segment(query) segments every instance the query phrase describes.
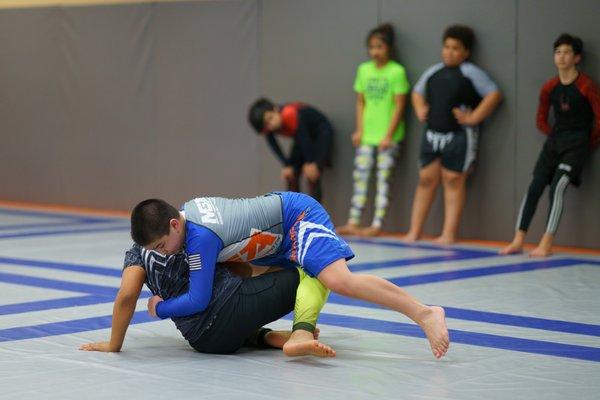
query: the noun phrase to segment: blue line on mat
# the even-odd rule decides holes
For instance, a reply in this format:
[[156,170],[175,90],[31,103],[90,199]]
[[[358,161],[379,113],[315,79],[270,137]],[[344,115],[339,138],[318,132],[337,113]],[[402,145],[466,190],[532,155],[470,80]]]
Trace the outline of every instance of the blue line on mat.
[[[496,324],[501,325],[521,327],[549,331],[561,332],[600,337],[600,325],[540,318],[474,310],[443,306],[446,312],[446,317],[454,319]],[[385,309],[384,307],[374,304],[341,296],[335,293],[331,293],[328,299],[328,303],[378,309]]]
[[[449,331],[451,342],[456,343],[530,353],[577,359],[589,361],[600,362],[600,348],[583,346],[528,339],[450,329]],[[338,326],[348,328],[406,336],[424,338],[424,334],[417,325],[405,323],[379,320],[352,316],[347,316],[335,314],[321,313],[318,320],[322,324]]]
[[22,238],[42,236],[50,236],[74,234],[91,233],[114,231],[124,231],[130,229],[130,225],[119,225],[115,226],[103,227],[77,229],[59,230],[45,231],[33,232],[11,233],[7,234],[0,234],[0,239],[5,239]]
[[0,208],[0,214],[11,215],[26,216],[48,218],[52,218],[72,220],[79,220],[84,219],[88,220],[105,221],[112,221],[121,220],[125,218],[113,217],[87,216],[84,214],[68,213],[64,213],[52,211],[32,210],[24,210],[16,209]]
[[121,277],[122,271],[119,269],[97,266],[54,262],[4,257],[0,257],[0,264],[7,264],[31,267],[59,270],[78,272],[90,274],[106,276]]
[[115,297],[94,295],[86,295],[84,296],[79,296],[56,299],[45,300],[22,303],[4,305],[0,306],[0,315],[16,314],[29,312],[63,308],[95,304],[101,299],[105,302],[112,302]]
[[[450,329],[449,332],[452,343],[457,343],[492,348],[553,356],[590,361],[600,362],[600,348],[591,347],[512,337]],[[50,336],[76,333],[109,328],[111,324],[111,315],[30,326],[11,328],[0,330],[0,342],[30,339]],[[319,320],[322,324],[354,329],[412,337],[425,338],[424,334],[417,325],[405,323],[379,320],[368,318],[322,313]],[[131,324],[135,324],[156,321],[158,320],[151,317],[144,311],[139,311],[134,313]],[[285,319],[292,319],[289,314]]]
[[[4,329],[0,330],[0,342],[39,338],[43,337],[76,333],[109,328],[111,327],[112,315],[106,315],[99,317],[93,317],[75,320],[56,322],[38,325]],[[146,311],[139,311],[134,313],[131,324],[135,324],[156,321],[159,319],[150,317]]]
[[[98,304],[111,303],[115,300],[115,296],[105,295],[89,295],[63,298],[46,300],[4,305],[0,306],[0,315],[9,315],[30,312],[65,308]],[[152,296],[149,291],[143,290],[140,295],[140,298],[146,298]]]
[[395,240],[368,239],[350,238],[345,239],[347,242],[352,243],[364,244],[388,247],[428,250],[452,252],[458,252],[458,251],[466,253],[478,254],[482,257],[489,256],[497,256],[497,250],[487,249],[481,249],[463,248],[455,246],[446,246],[423,243],[406,243]]
[[488,276],[537,270],[572,266],[576,264],[581,264],[581,260],[569,259],[550,259],[548,260],[529,262],[520,262],[513,264],[466,269],[432,273],[388,279],[398,286],[407,286],[431,283]]
[[51,279],[27,276],[0,272],[0,282],[3,282],[13,284],[38,287],[51,289],[98,295],[115,296],[119,289],[114,287],[96,285],[73,282],[63,281]]
[[93,219],[81,219],[79,220],[66,221],[54,222],[46,222],[13,224],[9,225],[0,225],[0,231],[17,230],[33,229],[46,228],[53,228],[55,227],[60,228],[78,226],[89,225],[96,224],[94,225],[112,223],[120,221],[99,220]]

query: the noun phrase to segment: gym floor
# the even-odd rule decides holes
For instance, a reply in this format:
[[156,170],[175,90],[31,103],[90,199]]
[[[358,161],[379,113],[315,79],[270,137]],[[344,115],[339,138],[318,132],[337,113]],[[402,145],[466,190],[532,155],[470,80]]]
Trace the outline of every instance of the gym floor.
[[[320,317],[321,340],[337,350],[337,358],[323,359],[309,357],[287,358],[278,350],[245,350],[233,355],[219,356],[196,353],[182,338],[172,322],[151,319],[144,310],[148,291],[144,291],[121,353],[78,352],[80,344],[109,338],[113,300],[119,285],[123,254],[130,244],[128,219],[122,217],[73,212],[46,211],[0,206],[0,399],[164,399],[301,399],[312,398],[337,399],[534,399],[597,399],[600,386],[600,253],[561,252],[547,259],[531,259],[526,255],[498,256],[496,247],[477,245],[438,246],[425,242],[409,246],[394,238],[362,239],[347,238],[357,255],[350,268],[383,277],[403,287],[425,303],[445,306],[452,345],[445,359],[435,360],[420,329],[400,314],[332,294]],[[269,326],[279,329],[291,328],[290,316]]]

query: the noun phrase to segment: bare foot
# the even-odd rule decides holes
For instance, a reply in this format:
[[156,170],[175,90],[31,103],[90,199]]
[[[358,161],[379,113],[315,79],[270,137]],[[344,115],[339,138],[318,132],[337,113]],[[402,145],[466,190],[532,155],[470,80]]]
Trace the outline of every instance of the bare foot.
[[265,343],[273,347],[278,348],[283,348],[284,344],[289,340],[292,333],[291,331],[269,331],[264,338]]
[[420,235],[418,234],[409,232],[404,236],[400,239],[406,242],[413,243],[419,240],[420,239]]
[[439,359],[445,355],[450,345],[449,336],[445,319],[445,312],[443,308],[438,306],[431,306],[429,308],[431,312],[429,316],[425,317],[420,325],[429,340],[432,351],[435,357]]
[[455,237],[454,237],[442,235],[433,240],[433,242],[443,245],[449,245],[455,243],[456,240]]
[[552,255],[552,248],[554,236],[553,234],[546,232],[542,237],[538,245],[534,250],[530,252],[529,257],[546,257]]
[[336,232],[341,235],[355,235],[359,233],[360,228],[359,226],[354,224],[349,223],[347,224],[336,228]]
[[512,242],[498,252],[501,255],[507,255],[520,253],[523,251],[523,247],[522,243],[520,243]]
[[326,345],[322,343],[317,340],[311,340],[307,341],[297,342],[290,340],[283,347],[283,351],[286,356],[294,357],[295,356],[311,355],[319,357],[335,357],[336,353],[331,347]]
[[[265,343],[273,347],[278,348],[283,348],[284,344],[289,340],[292,335],[292,331],[270,331],[264,336]],[[312,335],[315,340],[318,340],[320,332],[320,328],[315,328],[315,329]]]
[[370,227],[364,228],[359,231],[359,235],[373,237],[378,236],[381,231],[381,230],[379,227],[371,226]]
[[553,254],[551,248],[547,248],[543,246],[540,245],[531,251],[529,254],[530,257],[547,257]]

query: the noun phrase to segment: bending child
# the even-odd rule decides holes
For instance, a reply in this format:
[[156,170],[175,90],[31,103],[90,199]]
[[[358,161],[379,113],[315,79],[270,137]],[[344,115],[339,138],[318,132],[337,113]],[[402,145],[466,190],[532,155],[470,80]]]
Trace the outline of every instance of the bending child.
[[[564,194],[568,185],[572,184],[577,187],[580,183],[580,174],[592,148],[600,143],[600,91],[590,77],[579,71],[577,67],[582,57],[583,43],[580,38],[565,34],[561,34],[554,43],[554,62],[559,74],[544,84],[541,90],[537,116],[537,127],[543,133],[548,135],[533,171],[533,178],[523,199],[518,215],[515,235],[512,242],[500,251],[500,254],[511,254],[521,252],[526,234],[540,198],[546,186],[550,186],[550,208],[545,232],[538,245],[529,255],[536,257],[544,257],[552,254],[553,241],[563,212]],[[554,125],[550,126],[548,119],[550,108],[554,110]]]
[[424,305],[402,289],[388,281],[373,275],[351,273],[346,263],[354,254],[347,244],[335,234],[328,214],[318,202],[304,194],[289,192],[278,192],[251,199],[197,198],[185,203],[181,212],[162,200],[150,199],[139,203],[132,212],[132,237],[136,243],[148,249],[171,255],[185,249],[189,262],[189,287],[187,292],[175,298],[164,300],[159,296],[152,297],[148,307],[160,318],[186,316],[203,311],[210,304],[212,287],[217,262],[251,262],[256,265],[276,265],[285,268],[296,268],[300,265],[306,273],[317,278],[329,289],[339,294],[375,303],[404,314],[420,325],[429,340],[433,354],[438,358],[445,354],[450,346],[443,308]]
[[[248,114],[248,120],[257,133],[265,137],[271,149],[284,167],[281,172],[281,177],[287,184],[287,190],[300,192],[300,182],[302,174],[306,177],[309,188],[308,193],[319,202],[322,198],[321,176],[324,168],[330,164],[330,156],[333,137],[333,129],[327,118],[318,109],[299,102],[288,103],[281,106],[276,105],[266,98],[260,98],[251,105]],[[293,145],[289,156],[285,156],[279,145],[275,135],[293,138]]]

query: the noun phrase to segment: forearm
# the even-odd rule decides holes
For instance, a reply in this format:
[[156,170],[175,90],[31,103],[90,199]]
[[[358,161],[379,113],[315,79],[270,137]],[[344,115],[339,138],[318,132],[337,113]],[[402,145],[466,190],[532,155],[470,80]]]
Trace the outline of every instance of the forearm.
[[403,118],[405,110],[406,100],[402,99],[396,103],[392,116],[388,130],[386,136],[391,139],[394,133],[398,127]]
[[118,294],[113,307],[112,325],[111,334],[109,345],[109,351],[117,352],[121,350],[128,327],[136,308],[137,299],[132,296],[123,296]]
[[502,94],[498,90],[497,92],[493,92],[484,97],[478,106],[472,112],[471,117],[474,126],[480,123],[492,114],[502,99]]
[[427,104],[426,100],[423,95],[415,91],[413,91],[411,95],[411,99],[413,108],[417,117],[425,113],[427,108]]
[[361,94],[360,93],[357,97],[355,108],[355,117],[356,131],[362,133],[363,131],[363,119],[364,105],[364,101]]
[[283,166],[287,166],[289,163],[289,161],[284,154],[276,139],[272,136],[274,134],[269,134],[269,136],[267,136],[267,142],[273,153]]
[[177,317],[183,317],[188,316],[202,312],[206,309],[209,303],[211,293],[204,292],[202,295],[196,296],[189,292],[180,296],[163,301],[157,304],[156,311],[157,315],[162,319]]

